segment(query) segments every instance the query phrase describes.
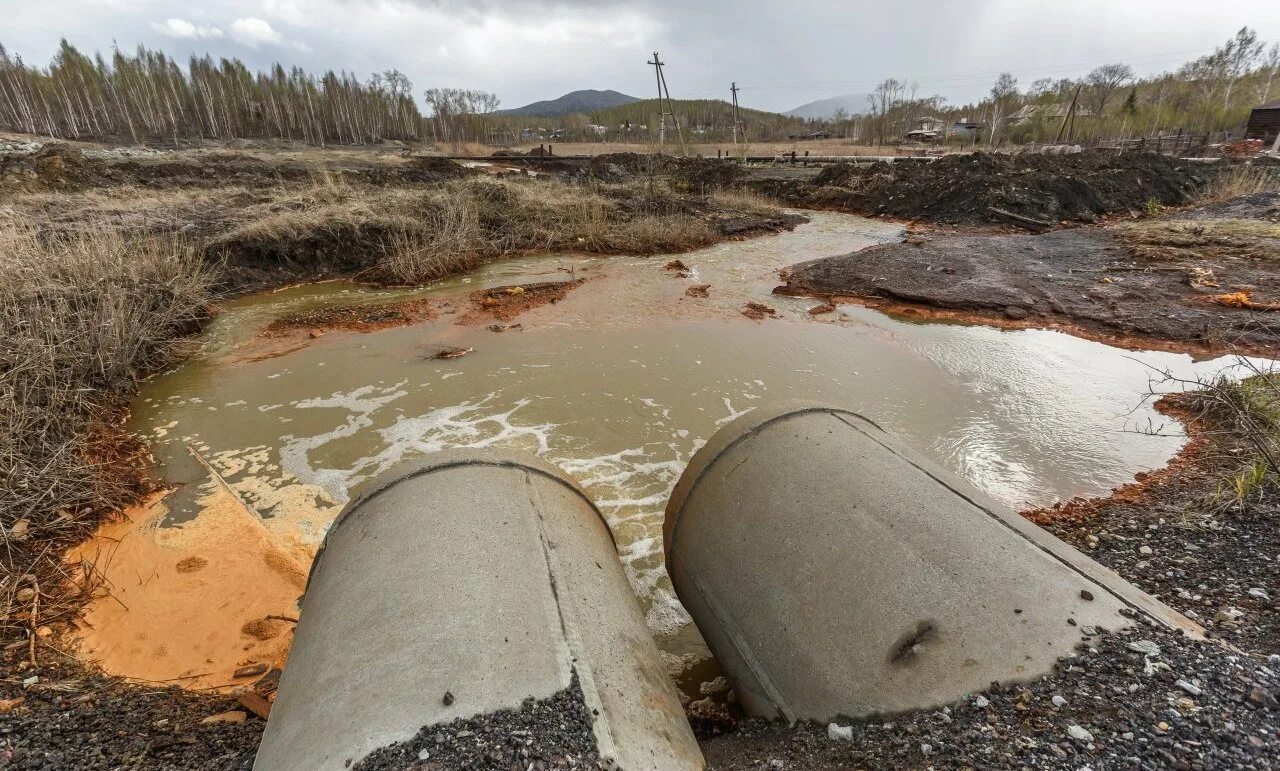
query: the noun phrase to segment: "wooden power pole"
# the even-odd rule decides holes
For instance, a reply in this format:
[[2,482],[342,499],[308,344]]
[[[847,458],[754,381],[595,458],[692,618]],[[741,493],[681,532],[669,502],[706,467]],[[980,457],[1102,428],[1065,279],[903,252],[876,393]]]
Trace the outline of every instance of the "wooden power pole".
[[653,60],[646,63],[655,67],[660,114],[659,119],[659,131],[660,145],[664,145],[668,115],[676,130],[681,144],[682,153],[684,149],[684,139],[678,119],[674,113],[673,106],[663,71],[664,63],[660,60],[659,53],[655,51],[653,55]]
[[[736,150],[737,148],[741,127],[737,94],[739,89],[734,81],[731,85],[733,116],[733,139]],[[745,135],[742,140],[745,142]]]

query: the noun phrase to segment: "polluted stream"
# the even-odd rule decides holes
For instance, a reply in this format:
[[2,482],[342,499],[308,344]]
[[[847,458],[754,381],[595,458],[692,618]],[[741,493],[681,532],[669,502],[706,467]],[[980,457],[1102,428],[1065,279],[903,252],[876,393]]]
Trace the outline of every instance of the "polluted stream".
[[[1101,494],[1167,462],[1185,442],[1178,425],[1153,410],[1146,396],[1162,370],[1183,377],[1210,376],[1234,362],[1232,357],[1197,362],[1185,354],[1127,351],[1056,332],[908,322],[851,304],[820,316],[807,313],[818,301],[770,295],[781,267],[901,238],[899,226],[849,215],[808,211],[809,222],[789,233],[723,244],[679,256],[687,270],[667,269],[668,257],[531,256],[504,261],[416,290],[373,290],[337,280],[248,296],[228,303],[202,334],[200,350],[179,367],[146,383],[133,406],[131,428],[149,442],[159,471],[171,487],[77,550],[106,577],[109,592],[87,609],[80,650],[110,673],[204,689],[249,684],[258,672],[283,665],[308,567],[327,527],[359,484],[409,458],[454,447],[503,447],[539,455],[577,478],[607,518],[629,577],[672,675],[693,699],[719,690],[711,657],[673,593],[663,570],[661,529],[666,499],[688,460],[717,429],[741,414],[785,400],[816,400],[857,410],[1016,510]],[[343,304],[412,298],[439,300],[435,319],[367,333],[338,330],[264,337],[263,328],[281,316]],[[561,301],[530,309],[496,332],[485,322],[463,323],[469,293],[485,288],[583,278]],[[765,303],[777,312],[757,322],[741,315],[747,302]],[[472,351],[453,360],[430,358],[442,345]],[[685,292],[706,283],[706,297]]]

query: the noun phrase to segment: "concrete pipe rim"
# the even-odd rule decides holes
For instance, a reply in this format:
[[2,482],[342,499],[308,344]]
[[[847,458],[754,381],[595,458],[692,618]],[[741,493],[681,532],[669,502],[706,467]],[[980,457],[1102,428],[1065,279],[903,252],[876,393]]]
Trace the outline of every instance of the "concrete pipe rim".
[[401,482],[440,471],[471,466],[479,466],[518,469],[533,473],[565,486],[584,501],[602,524],[616,552],[617,548],[616,538],[607,520],[584,489],[562,469],[539,457],[519,451],[496,448],[453,448],[439,451],[411,460],[401,462],[384,472],[360,484],[354,496],[330,524],[312,562],[308,575],[308,586],[326,550],[330,536],[340,528],[353,512]]
[[920,454],[890,434],[874,421],[851,409],[809,401],[795,400],[748,412],[720,428],[693,457],[678,481],[668,502],[663,523],[664,565],[674,587],[679,531],[686,501],[702,478],[733,447],[777,423],[799,415],[822,413],[854,418],[888,439],[886,447],[899,446],[894,452],[905,452],[907,461],[1027,541],[1110,593],[1131,609],[1170,628],[1198,639],[1204,639],[1205,631],[1203,627],[1142,590],[994,499],[970,483]]
[[664,513],[663,530],[664,563],[669,576],[672,572],[680,522],[687,499],[703,476],[733,447],[772,424],[796,415],[811,413],[837,413],[853,417],[882,433],[887,433],[875,421],[851,409],[807,400],[787,400],[768,407],[758,408],[736,418],[717,430],[693,456],[674,487]]

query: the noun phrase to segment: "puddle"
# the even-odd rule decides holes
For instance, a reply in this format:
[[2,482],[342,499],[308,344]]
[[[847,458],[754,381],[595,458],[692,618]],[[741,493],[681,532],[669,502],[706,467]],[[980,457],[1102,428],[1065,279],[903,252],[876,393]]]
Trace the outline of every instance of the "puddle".
[[[157,461],[178,489],[165,500],[158,528],[129,536],[169,550],[162,535],[190,531],[183,541],[199,542],[208,511],[208,474],[196,454],[217,470],[280,552],[305,564],[354,486],[407,458],[449,447],[508,447],[539,454],[577,477],[607,516],[651,628],[674,669],[705,675],[706,650],[674,596],[661,566],[661,523],[666,497],[691,456],[719,426],[753,409],[782,400],[813,399],[858,410],[1014,508],[1044,505],[1079,495],[1101,495],[1141,471],[1161,467],[1183,444],[1176,427],[1141,402],[1157,368],[1186,376],[1216,372],[1227,360],[1194,362],[1188,355],[1125,351],[1051,331],[1022,331],[902,322],[857,306],[813,318],[806,312],[816,301],[770,296],[778,269],[798,261],[841,253],[899,237],[898,227],[847,215],[807,212],[813,222],[787,234],[722,245],[680,256],[691,272],[684,278],[664,268],[668,258],[548,256],[506,261],[414,291],[375,292],[337,281],[239,299],[211,324],[197,357],[146,384],[134,406],[132,428],[150,441]],[[563,301],[525,313],[521,329],[499,333],[457,323],[455,315],[369,334],[333,332],[275,357],[253,360],[260,330],[278,316],[336,302],[423,296],[451,297],[492,285],[591,278]],[[209,571],[233,588],[259,579],[222,551],[207,555]],[[200,663],[169,649],[146,669],[149,679],[181,676]],[[147,615],[123,625],[160,637],[188,610],[175,608],[172,618]],[[779,318],[751,322],[739,313],[748,300],[776,307]],[[464,357],[443,361],[424,358],[441,344],[475,349]],[[100,629],[85,635],[98,652],[125,645]],[[1149,421],[1176,435],[1156,437],[1134,432]],[[707,298],[685,296],[687,287],[710,283]],[[222,624],[242,646],[237,617]],[[210,637],[205,647],[231,644],[223,637]],[[174,583],[169,599],[182,596],[182,584]],[[117,557],[118,571],[135,567]]]

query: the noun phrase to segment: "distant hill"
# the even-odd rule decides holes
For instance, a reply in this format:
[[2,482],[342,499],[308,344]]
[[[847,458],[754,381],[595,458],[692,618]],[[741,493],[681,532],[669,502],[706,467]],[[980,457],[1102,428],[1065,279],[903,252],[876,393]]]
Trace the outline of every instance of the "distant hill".
[[588,113],[594,111],[638,102],[640,99],[612,90],[600,90],[584,89],[574,91],[555,99],[535,102],[521,107],[497,111],[499,115],[539,117],[561,117],[574,113]]
[[[728,135],[733,129],[733,111],[731,103],[718,99],[691,99],[687,100],[672,100],[671,106],[688,139],[695,139],[699,131],[708,135]],[[656,136],[657,118],[661,108],[657,99],[646,99],[623,105],[591,111],[589,115],[594,123],[613,128],[626,124],[645,125],[650,136]],[[747,137],[774,136],[781,132],[798,131],[805,127],[801,120],[775,113],[741,107],[739,114]]]
[[839,109],[844,109],[849,116],[858,115],[867,111],[868,107],[867,94],[847,94],[806,103],[783,114],[804,119],[831,119]]

